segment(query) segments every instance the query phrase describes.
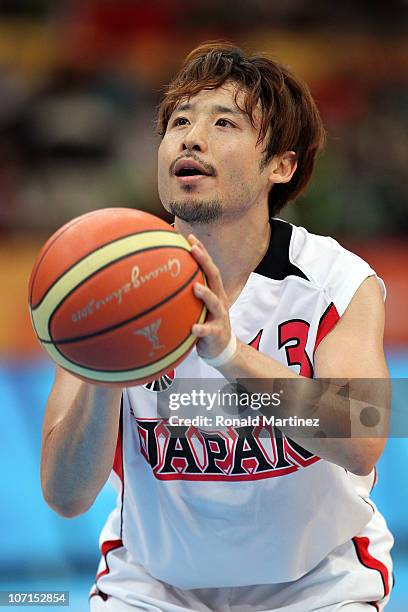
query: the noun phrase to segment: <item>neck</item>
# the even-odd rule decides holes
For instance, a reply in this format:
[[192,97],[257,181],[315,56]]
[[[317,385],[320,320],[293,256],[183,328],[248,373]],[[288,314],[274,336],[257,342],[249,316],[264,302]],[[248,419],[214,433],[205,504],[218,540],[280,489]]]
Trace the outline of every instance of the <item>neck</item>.
[[176,217],[175,222],[176,231],[187,237],[191,232],[204,244],[220,271],[226,293],[231,303],[235,300],[246,282],[250,274],[256,267],[266,253],[270,239],[270,226],[267,213],[255,215],[252,210],[252,213],[239,218],[227,219],[222,218],[215,222],[208,224],[189,224]]

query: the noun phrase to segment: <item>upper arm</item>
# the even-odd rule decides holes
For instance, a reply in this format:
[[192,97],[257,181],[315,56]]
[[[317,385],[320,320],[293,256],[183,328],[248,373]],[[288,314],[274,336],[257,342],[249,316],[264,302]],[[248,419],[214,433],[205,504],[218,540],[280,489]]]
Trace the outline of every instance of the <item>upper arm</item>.
[[[385,317],[383,297],[376,278],[372,275],[360,285],[346,310],[330,333],[323,339],[315,354],[315,374],[316,378],[337,379],[347,379],[351,429],[351,437],[357,441],[357,446],[362,456],[362,466],[367,461],[367,473],[382,453],[387,439],[389,424],[390,384],[383,346],[384,321]],[[374,415],[375,419],[379,417],[376,425],[368,425],[365,416]]]
[[388,378],[388,372],[385,360],[383,345],[384,323],[385,315],[383,297],[376,277],[370,276],[364,280],[356,292],[346,310],[330,333],[322,340],[315,354],[315,376],[321,378]]

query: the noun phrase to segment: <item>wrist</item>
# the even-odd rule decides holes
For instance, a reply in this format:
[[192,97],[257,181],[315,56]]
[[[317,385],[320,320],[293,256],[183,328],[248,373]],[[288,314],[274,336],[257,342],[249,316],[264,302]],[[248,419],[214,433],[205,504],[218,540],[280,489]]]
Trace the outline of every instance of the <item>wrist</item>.
[[245,349],[246,345],[237,338],[237,342],[236,349],[234,354],[228,362],[222,365],[217,367],[217,370],[226,378],[230,380],[234,380],[240,376],[242,371],[242,366],[245,361],[242,354],[243,348]]
[[233,331],[231,330],[230,338],[226,346],[217,356],[209,358],[210,357],[201,357],[207,364],[217,369],[228,364],[234,357],[237,350],[237,339]]

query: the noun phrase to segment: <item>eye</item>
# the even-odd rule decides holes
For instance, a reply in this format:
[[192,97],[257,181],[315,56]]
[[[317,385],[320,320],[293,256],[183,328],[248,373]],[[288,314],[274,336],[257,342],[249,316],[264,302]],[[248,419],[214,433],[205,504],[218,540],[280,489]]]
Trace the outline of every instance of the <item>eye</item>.
[[188,119],[184,117],[179,117],[175,118],[172,124],[174,127],[186,125],[188,124]]
[[218,125],[221,127],[234,127],[234,124],[230,121],[226,119],[222,118],[221,118],[217,120],[216,125]]

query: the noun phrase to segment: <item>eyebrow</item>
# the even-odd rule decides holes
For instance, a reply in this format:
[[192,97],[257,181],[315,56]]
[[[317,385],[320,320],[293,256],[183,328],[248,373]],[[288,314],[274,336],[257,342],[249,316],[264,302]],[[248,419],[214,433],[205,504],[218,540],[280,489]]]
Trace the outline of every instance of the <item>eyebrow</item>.
[[[237,108],[236,109],[221,105],[216,104],[212,108],[212,114],[218,113],[229,114],[236,116],[243,116],[246,114]],[[196,104],[186,103],[182,104],[174,109],[173,113],[186,111],[190,110],[194,110]]]

